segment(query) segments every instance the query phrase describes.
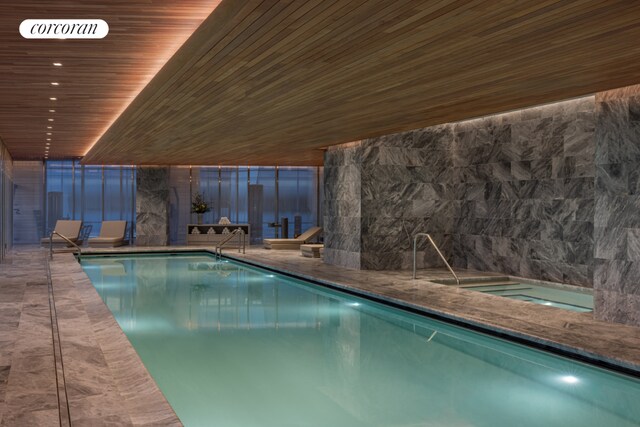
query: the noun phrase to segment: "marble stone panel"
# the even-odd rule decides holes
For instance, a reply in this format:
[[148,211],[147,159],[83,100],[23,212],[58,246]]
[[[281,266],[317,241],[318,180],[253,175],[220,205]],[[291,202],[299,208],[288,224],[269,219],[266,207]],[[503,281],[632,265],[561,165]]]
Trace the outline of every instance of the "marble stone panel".
[[[542,278],[542,261],[548,267],[545,276],[591,287],[590,265],[594,248],[595,185],[596,181],[595,155],[596,111],[594,96],[580,99],[457,123],[442,125],[364,140],[355,152],[350,146],[350,163],[342,159],[348,155],[327,152],[325,160],[325,177],[326,216],[339,217],[347,215],[333,200],[354,198],[360,200],[360,209],[353,217],[360,222],[360,269],[402,268],[406,260],[393,254],[408,250],[412,233],[425,232],[447,236],[444,253],[458,266]],[[341,253],[352,258],[356,244],[345,245],[342,222],[327,218],[325,225],[335,228],[328,245],[336,250],[328,259],[333,263]]]
[[168,214],[169,204],[169,169],[166,167],[138,167],[136,173],[136,245],[143,246],[163,246],[168,244],[169,228],[169,218]]

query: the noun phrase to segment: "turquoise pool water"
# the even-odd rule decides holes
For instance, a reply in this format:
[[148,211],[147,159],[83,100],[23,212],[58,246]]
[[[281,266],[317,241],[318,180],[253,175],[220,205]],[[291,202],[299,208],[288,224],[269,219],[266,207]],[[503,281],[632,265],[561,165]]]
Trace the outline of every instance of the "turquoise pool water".
[[[484,277],[479,279],[469,278],[464,278],[459,286],[465,289],[508,298],[578,312],[593,312],[593,296],[590,291],[579,287],[549,282],[541,282],[537,284],[519,278],[499,277]],[[450,279],[434,280],[435,283],[454,285],[454,281]]]
[[217,262],[209,255],[83,257],[82,266],[185,426],[456,426],[581,426],[640,426],[640,380],[588,365],[297,280],[231,262]]
[[477,291],[503,297],[520,300],[563,309],[580,312],[589,312],[593,311],[593,296],[587,293],[536,285],[531,283],[517,282],[508,282],[501,285],[484,284],[462,286],[466,289]]

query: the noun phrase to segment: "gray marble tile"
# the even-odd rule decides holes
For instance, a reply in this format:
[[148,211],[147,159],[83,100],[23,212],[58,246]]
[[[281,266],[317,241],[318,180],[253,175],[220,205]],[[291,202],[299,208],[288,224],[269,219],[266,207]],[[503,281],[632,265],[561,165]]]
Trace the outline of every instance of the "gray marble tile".
[[[634,229],[626,229],[626,259],[630,261],[640,261],[640,229],[632,228]],[[618,249],[622,249],[619,246]],[[624,248],[624,246],[621,247]]]
[[136,173],[136,245],[166,245],[168,242],[168,224],[169,190],[168,181],[169,173],[169,169],[165,167],[138,167]]
[[640,295],[630,295],[618,292],[605,290],[597,290],[594,295],[594,303],[598,319],[613,322],[640,324]]
[[[348,210],[362,223],[370,218],[382,217],[403,221],[422,216],[426,221],[412,225],[411,232],[423,226],[428,231],[455,235],[451,249],[456,264],[481,266],[488,269],[504,268],[512,271],[516,263],[521,274],[540,278],[542,261],[552,264],[553,277],[587,286],[595,285],[596,260],[637,261],[639,249],[634,232],[619,229],[640,230],[640,171],[640,112],[639,87],[630,87],[560,103],[468,121],[369,139],[360,145],[328,153],[325,160],[325,193],[331,201],[327,203],[328,250],[332,244],[338,245],[328,259],[339,262],[338,253],[350,257],[349,265],[357,265],[355,251],[362,250],[345,238],[346,233],[331,234],[331,228],[341,223],[329,218],[348,216]],[[368,265],[390,267],[381,254],[396,246],[397,227],[389,227],[387,236],[378,226],[359,228],[360,234],[372,233],[373,239],[366,243]],[[519,241],[527,241],[527,245],[494,245],[497,249],[479,256],[466,246],[471,236],[503,237]],[[368,200],[364,205],[339,207],[335,200]],[[437,200],[456,202],[455,208],[438,208]],[[614,264],[622,269],[618,276],[630,277],[622,264]],[[401,257],[393,261],[399,269],[406,261]],[[347,164],[354,167],[355,171],[346,171]],[[449,222],[437,219],[452,216]],[[600,284],[613,285],[611,279]]]
[[51,317],[49,309],[48,290],[44,265],[44,254],[39,250],[13,251],[0,269],[0,293],[7,291],[9,285],[11,290],[0,305],[0,315],[2,326],[1,333],[3,340],[0,346],[0,357],[2,364],[0,371],[0,415],[3,426],[24,425],[59,425],[56,377],[53,349],[51,342]]

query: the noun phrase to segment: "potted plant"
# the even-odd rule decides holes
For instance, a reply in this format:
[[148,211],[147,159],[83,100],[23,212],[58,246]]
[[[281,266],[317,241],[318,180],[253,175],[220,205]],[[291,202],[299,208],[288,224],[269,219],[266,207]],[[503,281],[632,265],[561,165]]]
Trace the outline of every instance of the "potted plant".
[[191,212],[197,214],[197,220],[198,224],[202,224],[202,215],[205,213],[210,211],[210,208],[205,200],[203,195],[197,192],[192,202]]

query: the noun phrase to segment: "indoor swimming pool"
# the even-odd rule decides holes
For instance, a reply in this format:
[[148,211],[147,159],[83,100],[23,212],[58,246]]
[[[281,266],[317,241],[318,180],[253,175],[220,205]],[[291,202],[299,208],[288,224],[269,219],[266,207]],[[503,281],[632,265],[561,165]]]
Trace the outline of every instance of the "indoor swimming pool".
[[177,254],[82,256],[82,267],[185,426],[490,426],[640,426],[640,380],[635,378],[392,307],[270,271],[227,260],[218,261],[206,253]]

